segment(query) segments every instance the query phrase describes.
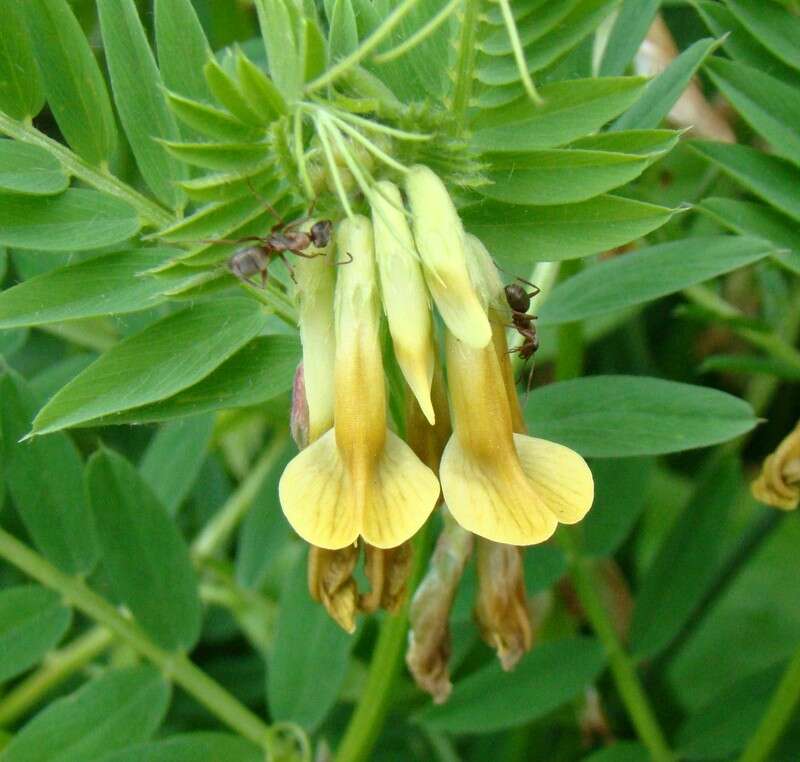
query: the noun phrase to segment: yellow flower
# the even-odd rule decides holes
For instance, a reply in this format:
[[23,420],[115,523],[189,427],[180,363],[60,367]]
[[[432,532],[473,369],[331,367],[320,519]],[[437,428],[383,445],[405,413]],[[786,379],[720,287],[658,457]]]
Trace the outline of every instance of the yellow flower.
[[[497,319],[493,324],[495,341],[478,350],[461,341],[448,330],[446,334],[446,359],[454,432],[444,451],[439,473],[444,499],[453,517],[466,529],[489,540],[514,545],[528,545],[542,542],[551,536],[559,523],[576,523],[588,512],[593,500],[594,489],[591,472],[581,456],[564,446],[515,432],[515,420],[509,398],[516,390],[508,389],[500,358],[506,359],[507,347],[502,323]],[[484,305],[498,304],[498,294],[492,292],[500,286],[493,265],[482,247],[470,245],[474,268],[485,272],[475,280],[493,291],[480,294]]]
[[431,396],[431,388],[434,366],[433,329],[428,293],[416,253],[413,238],[403,210],[403,202],[398,188],[390,182],[378,182],[372,209],[376,255],[381,285],[382,299],[398,364],[408,384],[428,421],[433,424],[435,419]]
[[385,386],[379,335],[380,318],[372,228],[366,217],[358,217],[342,222],[337,233],[338,252],[352,255],[352,261],[339,267],[334,309],[336,344],[334,383],[334,427],[300,453],[287,465],[279,484],[280,500],[285,514],[297,533],[311,544],[328,549],[338,549],[354,543],[359,536],[378,548],[394,548],[412,537],[431,513],[439,496],[439,484],[433,472],[419,460],[406,443],[387,428]]
[[425,166],[414,166],[406,176],[406,189],[412,210],[414,238],[422,260],[425,279],[437,307],[448,329],[463,342],[473,347],[484,347],[491,340],[491,329],[486,315],[470,278],[467,262],[466,235],[454,205],[443,183],[435,173]]

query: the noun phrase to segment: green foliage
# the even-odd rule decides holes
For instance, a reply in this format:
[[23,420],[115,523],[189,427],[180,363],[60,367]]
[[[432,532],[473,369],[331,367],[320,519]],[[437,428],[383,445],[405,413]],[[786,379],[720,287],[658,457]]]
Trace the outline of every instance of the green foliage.
[[[797,523],[778,519],[748,497],[746,484],[794,424],[800,364],[800,231],[800,18],[795,0],[694,0],[689,4],[636,0],[441,0],[256,0],[249,4],[196,0],[0,0],[0,560],[0,761],[5,762],[186,762],[197,759],[308,761],[331,747],[336,762],[519,759],[607,762],[730,759],[750,746],[748,761],[798,759],[800,738],[789,702],[764,716],[783,674],[779,705],[793,688],[790,661],[800,639],[796,569]],[[474,561],[468,563],[451,616],[452,653],[442,653],[455,686],[448,703],[434,706],[401,669],[406,616],[366,618],[353,637],[342,632],[308,593],[305,552],[282,516],[277,495],[282,468],[295,453],[288,431],[290,396],[301,354],[292,273],[273,260],[265,290],[238,282],[225,265],[241,242],[308,212],[334,221],[368,212],[376,180],[397,182],[414,163],[428,164],[446,181],[467,230],[484,241],[507,284],[518,277],[543,288],[532,304],[540,345],[524,416],[531,434],[570,446],[591,459],[596,504],[580,526],[526,552],[523,565],[536,645],[508,674],[481,643],[470,613],[480,590]],[[658,12],[680,45],[679,54],[654,77],[641,77],[642,42]],[[709,135],[706,121],[674,107],[694,82],[728,127]],[[414,551],[419,579],[442,521],[435,516]],[[603,749],[590,721],[595,701],[617,741]],[[392,428],[403,430],[403,400],[391,386]],[[530,367],[512,357],[523,394]],[[512,599],[503,622],[519,615]]]

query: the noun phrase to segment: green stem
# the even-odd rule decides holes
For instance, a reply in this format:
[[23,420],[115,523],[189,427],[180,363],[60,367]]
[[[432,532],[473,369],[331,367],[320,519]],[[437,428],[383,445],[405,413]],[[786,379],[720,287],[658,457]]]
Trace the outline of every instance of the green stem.
[[480,0],[465,0],[458,49],[458,56],[455,71],[455,81],[452,99],[451,110],[455,117],[455,123],[458,129],[463,129],[472,93],[473,75],[476,58],[477,44],[477,37],[480,7]]
[[573,528],[563,526],[557,535],[570,560],[570,574],[583,609],[598,637],[605,647],[615,684],[639,738],[648,749],[652,762],[673,762],[674,757],[667,743],[639,679],[633,661],[620,642],[612,621],[600,597],[590,560],[584,557]]
[[70,175],[77,177],[96,189],[121,199],[135,208],[143,222],[159,228],[175,223],[175,217],[161,207],[106,171],[98,170],[66,147],[29,125],[13,119],[6,114],[0,111],[0,132],[23,142],[41,147],[56,158]]
[[800,648],[797,649],[791,660],[774,693],[759,725],[740,758],[740,762],[762,762],[771,758],[771,754],[790,722],[800,701]]
[[288,438],[288,433],[282,433],[275,436],[270,445],[249,472],[246,478],[217,513],[213,516],[193,542],[191,548],[192,557],[198,561],[213,556],[226,542],[251,506],[268,474],[272,471],[285,448]]
[[113,644],[114,637],[109,630],[101,627],[94,627],[63,648],[49,655],[41,668],[15,686],[0,702],[0,726],[8,726],[21,717],[46,694],[70,676],[91,662]]
[[195,665],[183,654],[170,653],[157,645],[146,636],[135,623],[123,617],[111,604],[88,588],[83,581],[65,574],[4,530],[0,529],[0,557],[42,584],[60,593],[68,604],[72,605],[108,630],[162,670],[167,678],[173,680],[222,721],[244,737],[265,748],[271,743],[271,730],[263,721]]
[[[407,599],[401,611],[394,615],[387,615],[381,625],[379,636],[373,653],[366,682],[355,710],[350,720],[335,758],[336,762],[368,762],[375,744],[382,730],[393,697],[394,687],[402,665],[407,636],[409,599]],[[424,529],[419,532],[414,541],[415,560],[409,587],[414,588],[426,565],[429,554],[428,531]]]

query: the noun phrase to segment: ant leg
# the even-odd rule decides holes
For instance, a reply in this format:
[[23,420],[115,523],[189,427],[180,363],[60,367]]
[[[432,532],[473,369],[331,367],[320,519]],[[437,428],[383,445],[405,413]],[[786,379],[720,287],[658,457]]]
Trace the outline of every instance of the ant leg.
[[336,266],[345,265],[351,263],[354,259],[351,253],[346,251],[346,255],[350,258],[348,259],[343,261],[335,262],[334,265]]
[[273,216],[278,222],[273,226],[272,230],[285,226],[285,222],[283,218],[273,205],[257,192],[252,184],[250,177],[246,178],[246,182],[251,192],[265,207]]
[[293,282],[297,283],[295,274],[294,269],[283,252],[280,252],[279,255],[287,269]]
[[535,366],[535,361],[532,360],[530,370],[528,376],[526,387],[526,394],[525,401],[527,405],[528,398],[531,390],[532,382]]
[[313,214],[317,200],[316,196],[312,201],[312,202],[305,216],[289,223],[284,226],[283,232],[289,232],[295,229],[304,223],[309,221],[313,218]]
[[194,241],[187,241],[182,243],[222,244],[237,244],[249,241],[257,241],[263,244],[267,240],[259,236],[248,236],[237,239],[202,239]]

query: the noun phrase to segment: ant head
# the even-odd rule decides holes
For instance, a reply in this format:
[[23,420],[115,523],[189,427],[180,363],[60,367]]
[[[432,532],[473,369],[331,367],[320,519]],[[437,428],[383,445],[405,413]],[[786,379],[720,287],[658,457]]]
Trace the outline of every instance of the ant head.
[[530,307],[530,297],[522,286],[516,283],[508,284],[504,287],[507,302],[511,309],[518,312],[527,312]]
[[310,236],[315,247],[320,248],[325,248],[328,244],[330,240],[332,229],[332,222],[329,220],[322,220],[317,222],[311,227]]

